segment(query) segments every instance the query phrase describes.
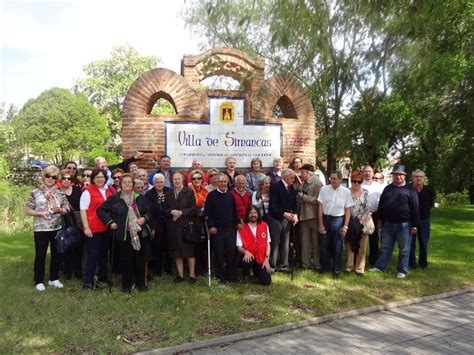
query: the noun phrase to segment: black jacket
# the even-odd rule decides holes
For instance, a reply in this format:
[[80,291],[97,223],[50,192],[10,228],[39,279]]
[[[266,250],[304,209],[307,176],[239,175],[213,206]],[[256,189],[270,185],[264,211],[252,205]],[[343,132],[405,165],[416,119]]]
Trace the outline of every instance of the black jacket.
[[[104,224],[109,226],[113,223],[117,223],[117,228],[115,231],[115,238],[118,240],[127,240],[128,209],[128,208],[121,196],[121,192],[117,192],[106,200],[97,210],[97,214]],[[144,217],[146,222],[141,228],[142,228],[140,235],[142,237],[147,237],[150,233],[150,227],[149,225],[152,218],[151,208],[149,202],[144,196],[134,193],[133,192],[135,201],[137,206],[139,217]]]
[[[155,236],[166,236],[166,223],[165,216],[163,208],[163,203],[159,203],[158,196],[154,187],[146,193],[145,197],[148,201],[150,205],[152,214],[152,222],[151,226],[156,230]],[[165,194],[171,189],[164,186],[163,193]]]
[[296,199],[297,193],[292,185],[288,191],[283,182],[281,181],[272,185],[271,184],[269,207],[269,211],[270,215],[278,221],[282,221],[284,217],[283,218],[284,212],[297,213],[297,203]]

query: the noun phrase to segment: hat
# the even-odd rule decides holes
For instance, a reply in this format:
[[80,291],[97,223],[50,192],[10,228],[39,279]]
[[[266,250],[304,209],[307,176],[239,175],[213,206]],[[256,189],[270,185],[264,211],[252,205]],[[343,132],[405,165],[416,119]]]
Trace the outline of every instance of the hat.
[[310,164],[305,164],[299,169],[301,170],[305,170],[309,171],[314,172],[315,170],[314,166]]
[[405,168],[405,166],[403,165],[395,165],[391,173],[392,174],[399,174],[406,175]]

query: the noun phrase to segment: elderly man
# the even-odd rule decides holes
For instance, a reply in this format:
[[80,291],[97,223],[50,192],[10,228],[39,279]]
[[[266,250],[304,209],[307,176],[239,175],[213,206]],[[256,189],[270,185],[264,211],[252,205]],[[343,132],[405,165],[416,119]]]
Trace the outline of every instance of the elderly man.
[[273,160],[273,167],[268,171],[267,175],[271,177],[271,183],[272,185],[281,181],[281,176],[283,169],[283,158],[281,157],[275,157]]
[[105,186],[107,187],[113,185],[113,180],[111,176],[111,171],[117,168],[124,170],[122,171],[127,171],[129,164],[135,161],[142,159],[144,156],[144,152],[137,152],[134,156],[123,160],[122,162],[117,164],[108,166],[107,162],[105,158],[100,156],[95,158],[95,162],[97,167],[106,172],[107,176],[106,178],[106,182]]
[[319,178],[314,172],[315,170],[313,165],[309,164],[304,164],[301,168],[301,178],[303,182],[302,189],[298,194],[298,200],[300,204],[299,210],[301,249],[301,260],[303,268],[311,268],[311,254],[313,254],[313,265],[315,269],[319,270],[321,269],[320,260],[320,255],[318,227],[317,210],[319,192],[323,185]]
[[389,264],[394,247],[396,241],[399,249],[399,255],[397,269],[397,278],[405,278],[408,272],[411,241],[409,236],[417,233],[417,226],[419,222],[419,204],[418,197],[413,187],[406,184],[406,177],[405,166],[401,165],[396,165],[393,169],[392,173],[393,179],[392,183],[385,188],[380,198],[378,212],[380,217],[379,226],[382,226],[381,233],[382,244],[381,247],[381,253],[373,268],[368,271],[375,272],[385,271]]
[[363,169],[363,180],[362,187],[369,192],[369,203],[370,211],[372,214],[373,221],[376,227],[373,233],[369,235],[369,255],[368,260],[370,265],[374,265],[378,258],[379,254],[379,247],[380,241],[379,235],[380,231],[377,227],[377,223],[379,220],[379,216],[377,212],[380,197],[384,188],[384,187],[379,181],[374,179],[374,171],[372,166],[367,164]]
[[172,179],[173,172],[171,169],[171,158],[167,155],[162,155],[159,160],[160,162],[160,168],[153,171],[150,174],[148,178],[148,182],[149,184],[153,184],[153,178],[155,174],[160,173],[165,177],[165,187],[169,188],[173,188]]
[[209,193],[206,200],[204,213],[207,218],[207,224],[209,229],[209,233],[213,239],[214,254],[216,269],[216,275],[218,282],[223,283],[227,281],[236,281],[236,230],[240,230],[241,226],[241,222],[237,214],[235,200],[228,188],[228,177],[223,173],[219,173],[217,179],[218,187]]
[[272,236],[270,265],[274,271],[277,265],[278,255],[280,262],[280,271],[289,272],[289,262],[288,262],[291,225],[296,225],[298,222],[297,207],[297,203],[296,199],[297,193],[293,186],[295,177],[295,173],[292,169],[287,169],[282,172],[282,180],[271,186],[269,206],[269,213],[276,222],[270,232]]
[[251,195],[247,192],[246,187],[246,179],[244,175],[237,175],[234,180],[235,185],[231,192],[234,198],[236,203],[237,213],[241,221],[243,221],[245,217],[247,209],[251,206]]
[[[421,170],[417,169],[412,174],[413,187],[417,194],[419,202],[419,223],[417,226],[417,235],[411,239],[410,261],[408,265],[412,268],[415,268],[419,265],[423,269],[428,266],[428,262],[427,258],[428,254],[428,244],[430,236],[430,217],[431,209],[434,205],[435,198],[435,194],[432,188],[424,184],[425,180],[425,173]],[[418,265],[416,262],[416,242],[417,238],[419,245],[419,256]]]
[[[342,255],[343,239],[347,233],[351,213],[350,209],[354,204],[351,194],[349,189],[341,185],[342,175],[340,171],[331,172],[329,179],[331,184],[322,187],[319,193],[318,200],[319,204],[318,209],[318,214],[320,241],[321,273],[328,273],[332,268],[333,276],[336,278],[340,276],[342,264]],[[331,269],[330,261],[331,255],[333,258],[333,265]]]
[[153,185],[152,185],[147,182],[148,178],[148,173],[146,169],[145,169],[139,168],[141,169],[137,169],[136,174],[136,179],[138,179],[144,182],[144,187],[142,193],[142,195],[144,195],[153,188]]

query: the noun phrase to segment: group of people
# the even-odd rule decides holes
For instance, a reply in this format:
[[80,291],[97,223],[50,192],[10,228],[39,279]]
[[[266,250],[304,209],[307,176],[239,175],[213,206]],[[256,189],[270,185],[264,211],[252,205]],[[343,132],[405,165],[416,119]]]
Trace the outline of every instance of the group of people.
[[[427,267],[427,248],[429,237],[429,214],[434,202],[434,193],[424,182],[424,173],[420,170],[413,171],[413,185],[407,185],[404,165],[395,166],[392,172],[393,182],[385,187],[383,183],[384,176],[368,165],[350,174],[350,188],[343,187],[341,172],[330,172],[329,185],[323,186],[312,164],[304,164],[301,158],[295,157],[287,168],[283,168],[283,160],[280,156],[273,160],[273,167],[264,173],[260,158],[252,159],[249,171],[244,174],[238,173],[236,158],[225,158],[225,168],[204,170],[201,161],[194,160],[189,170],[178,171],[171,168],[171,158],[165,154],[159,158],[159,168],[149,173],[136,164],[144,155],[140,152],[111,167],[103,157],[95,158],[96,167],[83,169],[80,180],[75,161],[66,162],[63,171],[52,165],[43,170],[41,186],[33,191],[27,203],[27,214],[33,217],[35,247],[34,280],[37,291],[45,291],[44,275],[47,249],[50,244],[51,258],[48,286],[63,288],[59,275],[61,265],[66,280],[74,276],[82,280],[84,289],[94,290],[100,283],[109,284],[109,268],[122,275],[122,290],[129,294],[134,286],[138,291],[145,291],[149,280],[164,273],[172,275],[172,259],[176,268],[176,283],[184,282],[186,264],[189,283],[195,283],[198,275],[205,272],[208,258],[212,256],[214,274],[219,282],[251,281],[253,275],[255,282],[270,286],[273,271],[289,272],[296,265],[339,276],[343,270],[364,276],[367,243],[369,247],[370,272],[385,271],[389,265],[395,242],[399,246],[398,278],[405,278],[409,267],[417,267],[415,249],[417,236],[420,244],[419,267]],[[75,223],[83,235],[83,242],[60,256],[56,249],[56,233],[62,226],[62,215],[73,214]],[[212,251],[208,256],[206,245],[189,243],[187,236],[191,224],[200,227],[210,235]],[[347,251],[346,265],[342,266],[343,244]],[[239,279],[238,274],[239,266],[243,270]]]

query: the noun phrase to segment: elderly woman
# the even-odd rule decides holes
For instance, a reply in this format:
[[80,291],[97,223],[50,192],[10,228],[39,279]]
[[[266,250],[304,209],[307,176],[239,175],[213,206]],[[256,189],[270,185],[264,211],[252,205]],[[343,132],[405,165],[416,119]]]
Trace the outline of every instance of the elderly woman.
[[154,234],[152,231],[151,248],[151,253],[152,259],[151,264],[153,272],[155,276],[161,276],[163,271],[169,275],[171,272],[171,259],[169,256],[165,217],[163,209],[163,205],[166,192],[171,189],[165,186],[165,178],[163,174],[158,173],[153,176],[153,188],[144,195],[148,200],[152,209],[152,217]]
[[91,168],[87,168],[87,167],[82,170],[82,175],[81,186],[84,187],[91,185],[91,181],[90,177],[92,173],[93,169]]
[[208,175],[209,182],[206,186],[207,191],[210,192],[214,190],[218,187],[217,182],[217,175],[221,172],[217,169],[213,168],[214,169],[210,169],[207,171]]
[[271,177],[271,183],[272,185],[282,180],[281,179],[281,174],[283,170],[283,158],[281,157],[275,157],[273,160],[273,167],[268,171],[267,175]]
[[[69,206],[70,213],[75,215],[80,213],[80,199],[82,191],[80,187],[76,185],[73,185],[74,178],[70,171],[72,170],[63,169],[61,172],[60,187],[67,199]],[[83,243],[82,242],[62,255],[62,257],[64,264],[64,275],[66,279],[70,279],[73,272],[77,279],[82,279],[82,257]],[[82,229],[82,223],[76,226]],[[75,218],[73,218],[74,222]]]
[[146,252],[147,244],[145,240],[150,236],[150,229],[148,224],[152,219],[151,208],[146,199],[141,195],[134,192],[134,180],[132,174],[127,173],[123,174],[119,184],[121,191],[115,194],[108,199],[97,209],[97,213],[102,222],[108,225],[110,229],[114,231],[114,237],[118,247],[120,258],[120,263],[122,275],[122,290],[126,293],[130,293],[132,288],[133,280],[139,292],[147,289],[145,283],[145,272]]
[[225,164],[226,168],[223,173],[227,176],[228,180],[228,189],[230,190],[234,188],[234,181],[236,176],[240,175],[236,170],[236,158],[232,156],[228,156],[225,160]]
[[189,270],[189,283],[196,283],[195,268],[195,251],[194,246],[185,242],[183,232],[184,228],[188,225],[190,218],[197,216],[197,208],[194,193],[192,190],[184,186],[184,175],[179,172],[175,172],[172,176],[173,188],[166,193],[163,207],[167,221],[166,224],[169,247],[171,257],[175,258],[178,275],[174,282],[181,282],[184,280],[183,259],[187,259]]
[[116,191],[120,191],[120,187],[119,183],[122,176],[125,173],[123,169],[119,168],[115,168],[114,170],[113,168],[111,175],[113,182],[113,184],[111,185]]
[[136,163],[133,162],[129,164],[128,169],[129,173],[132,174],[133,177],[136,178],[137,170],[138,172],[138,167]]
[[[191,184],[189,187],[193,190],[198,210],[198,216],[195,220],[196,223],[200,224],[204,223],[204,207],[206,199],[208,194],[208,190],[203,186],[204,179],[204,175],[203,170],[197,169],[190,172],[190,176]],[[195,249],[196,261],[196,273],[199,275],[205,270],[206,266],[206,245],[201,243],[201,244],[196,245]]]
[[266,176],[261,172],[262,166],[262,160],[259,158],[253,158],[251,161],[251,170],[245,175],[246,181],[246,186],[250,193],[256,192],[259,188],[260,184],[260,181]]
[[62,214],[68,213],[68,203],[66,197],[62,191],[56,188],[56,182],[60,177],[60,173],[57,167],[50,165],[45,168],[42,173],[42,186],[33,190],[27,202],[26,213],[30,216],[34,216],[33,225],[35,248],[34,273],[35,288],[39,291],[45,291],[44,279],[46,255],[49,245],[50,247],[51,258],[50,260],[49,285],[56,288],[62,288],[63,284],[59,280],[59,272],[60,258],[56,248],[56,233],[62,226]]
[[78,170],[77,167],[77,163],[73,161],[69,161],[64,164],[64,170],[67,170],[70,175],[72,179],[71,184],[74,186],[81,186],[81,183],[77,175]]
[[100,205],[116,191],[105,186],[107,178],[106,171],[99,168],[94,168],[90,177],[92,182],[90,186],[85,187],[80,199],[81,218],[84,228],[85,240],[87,255],[84,276],[84,289],[94,290],[94,275],[97,267],[100,282],[108,283],[107,273],[108,253],[110,237],[107,227],[97,215],[97,210]]
[[269,208],[270,193],[271,181],[272,180],[270,176],[265,176],[259,183],[259,190],[254,192],[252,195],[252,201],[251,205],[256,206],[260,214],[265,221],[265,216],[267,216],[269,212],[268,208]]
[[365,218],[370,218],[370,210],[368,194],[368,190],[362,188],[363,176],[361,171],[356,170],[351,173],[351,184],[350,191],[354,204],[351,208],[351,213],[348,232],[346,238],[347,259],[345,271],[350,272],[355,271],[358,276],[363,276],[365,269],[365,257],[368,238],[368,234],[364,234],[362,230],[363,226],[361,221]]

